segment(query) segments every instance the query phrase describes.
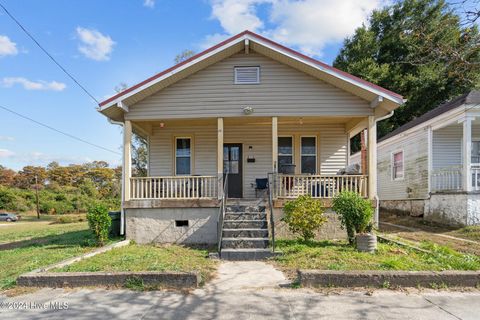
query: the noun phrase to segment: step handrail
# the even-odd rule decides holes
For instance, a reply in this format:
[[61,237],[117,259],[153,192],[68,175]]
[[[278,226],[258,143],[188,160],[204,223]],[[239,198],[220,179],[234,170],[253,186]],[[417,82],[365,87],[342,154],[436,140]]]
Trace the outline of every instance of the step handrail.
[[275,252],[275,231],[273,205],[273,188],[274,182],[272,181],[276,178],[274,173],[269,173],[268,176],[268,184],[269,182],[268,189],[268,199],[270,215],[270,221],[272,248],[272,252]]
[[224,221],[225,215],[226,201],[228,197],[228,174],[229,176],[228,170],[225,174],[225,177],[223,183],[223,191],[222,196],[220,202],[219,215],[217,227],[218,245],[218,246],[217,250],[220,255],[222,245],[223,235],[223,231]]

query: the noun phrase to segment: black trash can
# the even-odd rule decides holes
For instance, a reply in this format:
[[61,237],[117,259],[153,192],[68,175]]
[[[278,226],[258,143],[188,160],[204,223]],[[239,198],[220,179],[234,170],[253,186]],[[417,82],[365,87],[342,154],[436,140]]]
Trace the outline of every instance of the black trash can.
[[119,237],[120,235],[121,216],[121,212],[119,211],[112,211],[114,212],[109,212],[109,215],[111,219],[111,225],[109,231],[109,236],[112,237]]

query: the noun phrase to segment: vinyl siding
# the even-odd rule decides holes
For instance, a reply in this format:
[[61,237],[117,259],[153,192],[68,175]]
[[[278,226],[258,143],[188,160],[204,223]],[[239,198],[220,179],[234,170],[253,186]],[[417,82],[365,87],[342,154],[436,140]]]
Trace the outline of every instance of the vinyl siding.
[[[360,116],[373,114],[368,102],[311,76],[259,54],[252,53],[248,55],[242,54],[236,54],[202,70],[174,84],[129,107],[130,111],[126,114],[125,118],[131,120],[165,119],[174,118],[225,117],[242,116],[244,107],[249,106],[253,108],[255,116],[337,115],[342,116],[355,115]],[[244,85],[234,85],[234,66],[260,66],[260,84]]]
[[[163,128],[156,127],[150,139],[149,163],[151,176],[174,175],[174,138],[180,136],[191,136],[193,140],[193,157],[194,167],[192,173],[203,175],[216,175],[216,156],[217,148],[216,141],[217,137],[216,122],[211,124],[188,126],[176,125]],[[243,197],[248,198],[255,198],[255,178],[266,178],[268,173],[272,171],[271,125],[262,123],[252,123],[248,124],[224,124],[224,143],[243,143]],[[338,170],[346,165],[346,151],[347,137],[343,124],[333,124],[283,125],[279,124],[278,135],[294,135],[295,163],[300,164],[300,136],[317,136],[317,172],[324,174],[335,174]],[[255,163],[248,163],[247,159],[249,155],[255,158]],[[299,165],[296,170],[300,172]]]
[[[395,142],[389,141],[389,143],[380,145],[377,152],[377,173],[378,195],[381,200],[423,199],[428,196],[428,135],[426,130],[422,128],[404,137],[396,138]],[[404,180],[392,180],[392,172],[391,153],[403,149],[404,155]]]

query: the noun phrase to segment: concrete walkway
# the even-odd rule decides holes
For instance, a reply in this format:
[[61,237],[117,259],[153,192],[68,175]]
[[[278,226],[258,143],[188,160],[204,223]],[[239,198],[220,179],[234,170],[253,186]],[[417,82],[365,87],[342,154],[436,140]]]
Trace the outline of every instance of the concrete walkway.
[[480,293],[436,292],[431,291],[417,294],[408,294],[394,291],[378,290],[368,294],[364,291],[343,291],[327,294],[305,289],[280,288],[287,281],[281,272],[262,262],[225,262],[220,265],[217,278],[204,287],[187,294],[166,291],[146,292],[136,292],[125,290],[103,290],[81,289],[77,290],[43,289],[31,294],[10,298],[0,297],[0,303],[17,301],[23,308],[24,304],[36,303],[48,306],[55,302],[61,306],[67,303],[69,308],[65,310],[40,309],[8,310],[0,310],[0,319],[172,319],[366,319],[477,319],[480,312]]

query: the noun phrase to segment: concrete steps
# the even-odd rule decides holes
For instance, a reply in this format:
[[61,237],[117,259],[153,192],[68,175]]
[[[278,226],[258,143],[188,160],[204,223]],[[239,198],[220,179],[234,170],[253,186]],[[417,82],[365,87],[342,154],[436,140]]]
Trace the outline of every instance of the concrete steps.
[[224,225],[222,232],[222,246],[220,254],[221,258],[227,260],[258,260],[265,259],[273,255],[269,247],[269,239],[267,218],[265,205],[259,200],[242,201],[240,200],[227,201]]

